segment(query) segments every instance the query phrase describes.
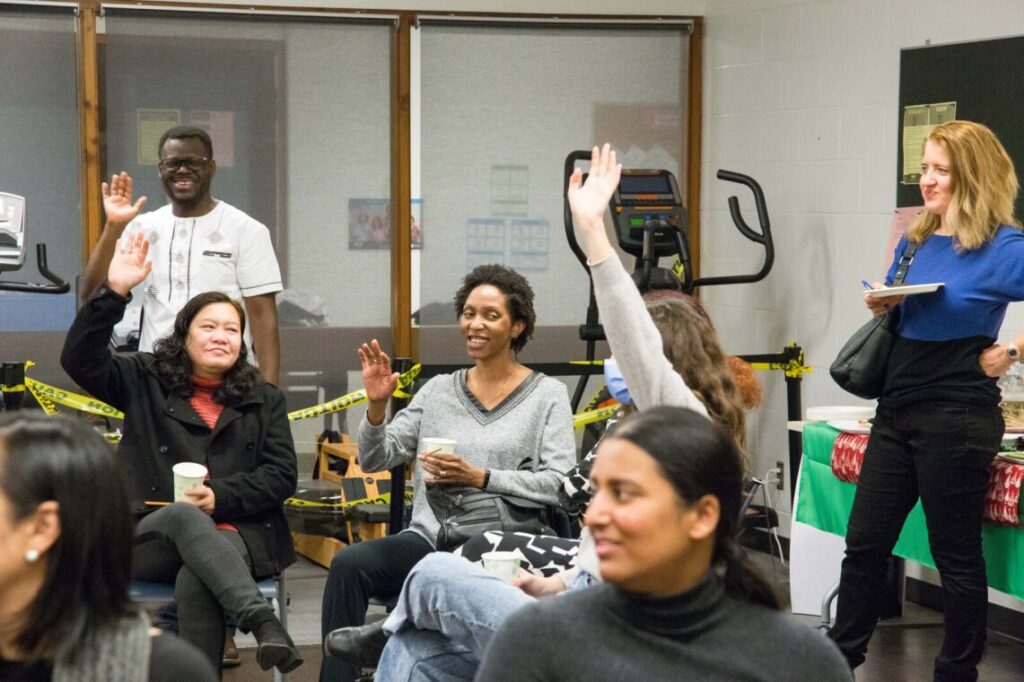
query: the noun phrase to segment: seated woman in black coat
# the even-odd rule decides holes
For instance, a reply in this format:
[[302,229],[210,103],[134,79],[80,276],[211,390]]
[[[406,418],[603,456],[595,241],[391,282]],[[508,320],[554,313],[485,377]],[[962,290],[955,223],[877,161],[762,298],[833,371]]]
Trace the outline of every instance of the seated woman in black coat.
[[[122,317],[131,288],[144,279],[153,265],[147,259],[149,242],[140,234],[125,239],[111,261],[105,285],[80,309],[67,337],[61,359],[65,371],[86,391],[125,412],[124,434],[118,449],[119,462],[130,476],[133,511],[140,518],[136,532],[133,577],[143,580],[175,584],[181,637],[201,649],[219,668],[224,640],[224,612],[234,614],[241,629],[253,631],[259,645],[257,660],[263,669],[291,670],[303,662],[300,655],[253,580],[280,572],[296,559],[281,502],[294,493],[297,479],[296,459],[282,392],[262,379],[257,369],[249,364],[242,337],[245,321],[243,307],[220,292],[206,292],[191,299],[177,315],[173,333],[159,342],[153,352],[115,358],[106,348],[113,327]],[[209,480],[174,501],[172,467],[178,462],[196,462],[208,468]],[[154,509],[152,502],[172,503]]]

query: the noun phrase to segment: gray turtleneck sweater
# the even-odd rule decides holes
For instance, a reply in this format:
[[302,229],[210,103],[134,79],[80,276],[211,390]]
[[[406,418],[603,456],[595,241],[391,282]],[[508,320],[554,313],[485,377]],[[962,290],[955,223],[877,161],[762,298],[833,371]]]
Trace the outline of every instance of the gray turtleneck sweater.
[[834,644],[822,634],[780,612],[730,598],[717,574],[709,572],[708,577],[689,591],[663,599],[625,592],[607,583],[531,604],[510,615],[490,643],[475,679],[488,682],[592,682],[634,680],[657,681],[700,680],[824,682],[853,682],[852,672]]

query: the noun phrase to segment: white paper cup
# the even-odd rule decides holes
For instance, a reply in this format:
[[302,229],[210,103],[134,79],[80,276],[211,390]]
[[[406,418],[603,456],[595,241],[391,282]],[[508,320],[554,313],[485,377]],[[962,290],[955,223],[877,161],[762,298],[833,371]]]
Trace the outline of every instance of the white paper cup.
[[201,464],[190,462],[182,462],[174,465],[172,469],[174,476],[174,501],[184,499],[185,491],[201,486],[207,474],[207,468]]
[[443,438],[422,438],[422,451],[429,453],[437,452],[443,454],[455,454],[456,441]]
[[517,551],[492,551],[481,554],[481,559],[482,565],[485,570],[494,575],[505,582],[509,582],[517,576],[522,555]]

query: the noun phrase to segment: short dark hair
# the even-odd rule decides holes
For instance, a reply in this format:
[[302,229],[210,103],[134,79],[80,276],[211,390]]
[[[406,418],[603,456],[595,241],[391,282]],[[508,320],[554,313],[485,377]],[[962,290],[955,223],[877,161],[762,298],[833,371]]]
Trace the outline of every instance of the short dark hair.
[[29,659],[70,657],[96,628],[135,611],[127,595],[131,572],[133,521],[126,484],[112,448],[87,423],[63,417],[49,417],[27,410],[0,415],[0,489],[9,501],[11,520],[16,522],[32,514],[42,502],[53,500],[59,504],[60,535],[46,553],[46,571],[43,584],[20,618],[15,644]]
[[514,352],[519,352],[533,335],[536,321],[536,314],[534,308],[534,292],[527,279],[514,270],[498,264],[479,265],[464,277],[463,283],[454,298],[454,306],[457,317],[461,316],[470,293],[479,286],[486,285],[494,286],[505,295],[507,307],[513,322],[524,322],[524,330],[512,340],[511,347]]
[[692,410],[675,406],[660,406],[629,415],[612,427],[606,438],[622,438],[641,448],[655,460],[664,476],[684,503],[692,504],[705,495],[717,497],[720,508],[720,516],[716,530],[713,562],[725,565],[724,578],[727,590],[734,598],[779,609],[779,601],[774,589],[747,561],[738,546],[736,536],[743,496],[743,459],[733,437],[718,424]]
[[212,140],[208,132],[200,128],[193,126],[175,126],[164,132],[159,141],[157,153],[159,157],[167,140],[172,139],[176,139],[197,138],[202,142],[206,150],[207,155],[211,160],[214,157]]
[[[185,349],[190,325],[199,312],[210,304],[227,303],[233,306],[239,316],[241,332],[244,338],[246,319],[244,307],[225,293],[218,291],[211,291],[196,295],[186,303],[178,313],[171,333],[156,342],[153,353],[156,360],[156,370],[171,390],[185,397],[193,395],[192,374],[192,363]],[[236,401],[253,390],[262,380],[259,370],[248,362],[248,350],[243,340],[237,361],[225,374],[220,385],[214,393],[214,399],[222,405]]]

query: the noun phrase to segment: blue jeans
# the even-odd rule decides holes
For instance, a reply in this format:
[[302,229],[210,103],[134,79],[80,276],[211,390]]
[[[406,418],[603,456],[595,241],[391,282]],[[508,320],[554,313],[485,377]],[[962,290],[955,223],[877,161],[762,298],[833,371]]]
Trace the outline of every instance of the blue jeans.
[[1004,431],[1000,408],[932,402],[919,403],[897,410],[878,408],[865,455],[846,534],[846,555],[842,566],[835,626],[830,635],[853,668],[863,662],[869,640],[879,617],[879,601],[885,576],[885,566],[910,511],[920,497],[927,524],[931,551],[942,580],[945,627],[943,646],[935,661],[934,676],[935,681],[976,681],[976,666],[981,657],[986,636],[987,586],[981,533],[990,464],[997,451]]
[[381,682],[393,682],[411,680],[472,680],[483,653],[495,632],[510,613],[534,601],[532,597],[483,570],[479,565],[446,553],[433,553],[421,560],[411,571],[402,588],[397,605],[384,623],[384,629],[390,636],[377,669],[377,679]]

